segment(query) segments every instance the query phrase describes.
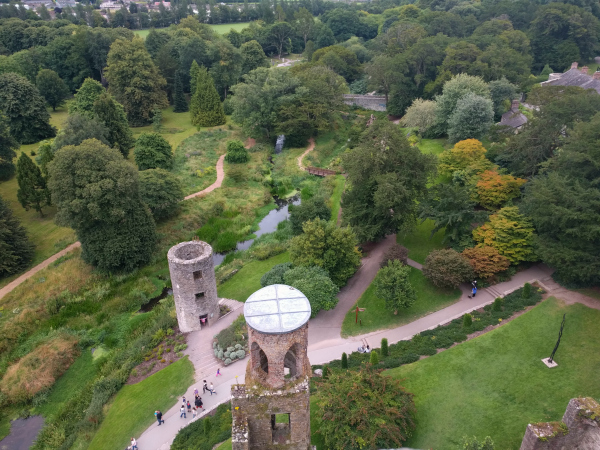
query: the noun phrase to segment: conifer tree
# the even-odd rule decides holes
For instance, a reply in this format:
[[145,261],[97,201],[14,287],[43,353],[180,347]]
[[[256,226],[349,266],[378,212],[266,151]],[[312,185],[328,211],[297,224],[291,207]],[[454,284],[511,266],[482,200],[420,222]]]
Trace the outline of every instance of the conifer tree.
[[134,145],[135,141],[131,130],[129,126],[126,113],[122,105],[115,100],[108,92],[103,92],[95,101],[93,105],[93,110],[97,118],[107,127],[108,131],[107,139],[111,147],[119,150],[126,159],[129,153],[130,148]]
[[43,216],[42,206],[50,205],[50,193],[46,185],[46,182],[38,166],[23,152],[19,158],[17,165],[17,179],[19,187],[17,194],[18,200],[27,211],[31,208],[39,212],[42,218]]
[[221,101],[215,87],[212,79],[205,68],[201,67],[198,72],[197,79],[196,88],[191,102],[190,109],[192,124],[198,127],[208,127],[226,124],[226,119]]
[[16,273],[27,266],[33,257],[34,253],[34,247],[29,240],[25,229],[14,216],[7,203],[0,197],[0,256],[0,277],[6,276]]
[[181,78],[181,73],[178,72],[175,77],[174,94],[174,112],[179,113],[188,111],[188,106],[187,101],[184,95],[183,88],[183,83]]
[[0,180],[7,180],[15,173],[15,166],[12,159],[16,156],[15,150],[19,148],[19,144],[10,133],[8,119],[0,111]]
[[197,60],[194,60],[191,65],[190,72],[190,95],[193,96],[195,92],[196,87],[198,78],[198,73],[200,69],[200,67],[196,61]]

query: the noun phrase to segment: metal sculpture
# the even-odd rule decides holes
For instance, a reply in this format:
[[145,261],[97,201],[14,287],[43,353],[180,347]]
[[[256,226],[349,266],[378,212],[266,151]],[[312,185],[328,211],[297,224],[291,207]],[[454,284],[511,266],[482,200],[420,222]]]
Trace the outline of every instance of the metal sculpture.
[[563,332],[565,321],[566,314],[564,314],[563,317],[557,342],[548,361],[549,363],[553,363],[553,359],[556,352],[559,346],[560,342]]

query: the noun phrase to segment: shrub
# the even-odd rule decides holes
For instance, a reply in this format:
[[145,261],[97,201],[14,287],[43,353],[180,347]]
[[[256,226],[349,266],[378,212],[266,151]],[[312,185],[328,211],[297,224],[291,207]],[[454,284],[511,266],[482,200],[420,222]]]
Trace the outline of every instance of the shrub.
[[522,298],[527,299],[529,299],[531,296],[531,289],[532,287],[530,283],[525,283],[522,290]]
[[413,353],[409,353],[400,357],[399,360],[400,364],[409,364],[418,361],[421,357],[417,354]]
[[228,163],[237,164],[242,163],[246,163],[249,159],[249,155],[242,142],[238,140],[227,141],[227,153],[225,159]]
[[299,205],[294,205],[290,206],[290,218],[289,218],[293,235],[298,235],[302,233],[302,227],[305,222],[319,218],[323,220],[327,220],[330,218],[331,212],[325,203],[324,199],[320,197],[315,197],[308,200],[304,201]]
[[385,253],[380,267],[382,268],[387,266],[391,260],[397,260],[401,262],[406,265],[408,258],[408,249],[398,244],[394,244],[393,246],[388,249]]
[[381,343],[381,351],[382,357],[388,357],[389,355],[388,342],[387,338],[382,338]]
[[499,297],[495,299],[492,305],[492,310],[497,312],[502,311],[502,309],[503,299]]
[[410,268],[397,260],[392,260],[387,266],[380,269],[375,279],[376,295],[384,300],[387,309],[397,312],[398,308],[407,308],[413,305],[416,300],[416,292],[409,280]]
[[471,314],[467,314],[469,313],[463,315],[463,327],[466,328],[471,327],[472,323],[472,318]]
[[330,372],[329,366],[326,363],[323,367],[322,372],[322,378],[325,380],[329,378]]
[[456,288],[463,282],[470,280],[473,276],[473,270],[468,260],[452,249],[445,249],[443,250],[433,250],[427,257],[423,269],[423,273],[435,286],[442,287],[451,287]]
[[510,261],[505,256],[501,255],[496,248],[489,246],[483,247],[469,248],[462,251],[462,256],[468,260],[476,276],[482,278],[488,278],[497,273],[502,272],[508,269],[510,265]]
[[283,275],[293,267],[292,263],[288,263],[284,263],[275,265],[272,269],[264,274],[261,278],[260,282],[262,287],[274,284],[284,284]]
[[154,168],[170,169],[172,165],[172,149],[169,143],[159,133],[142,133],[136,141],[134,151],[135,161],[141,171]]
[[376,366],[379,362],[379,360],[377,352],[374,349],[370,354],[370,364],[374,366]]
[[344,352],[343,351],[341,361],[341,365],[342,369],[348,369],[348,357],[346,353]]

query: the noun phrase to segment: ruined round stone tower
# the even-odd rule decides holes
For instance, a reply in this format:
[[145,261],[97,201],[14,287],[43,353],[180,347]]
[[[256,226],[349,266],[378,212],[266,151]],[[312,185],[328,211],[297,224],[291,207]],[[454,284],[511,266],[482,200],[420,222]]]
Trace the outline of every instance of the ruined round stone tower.
[[201,329],[204,326],[211,326],[219,317],[219,309],[214,269],[212,247],[207,243],[200,241],[191,241],[181,243],[172,247],[167,254],[179,328],[183,333]]
[[250,356],[246,371],[245,385],[232,385],[233,450],[275,449],[298,450],[310,450],[310,421],[309,380],[311,368],[307,355],[308,335],[308,323],[311,313],[310,303],[301,291],[287,285],[271,285],[257,291],[248,298],[244,306],[244,313],[248,328]]

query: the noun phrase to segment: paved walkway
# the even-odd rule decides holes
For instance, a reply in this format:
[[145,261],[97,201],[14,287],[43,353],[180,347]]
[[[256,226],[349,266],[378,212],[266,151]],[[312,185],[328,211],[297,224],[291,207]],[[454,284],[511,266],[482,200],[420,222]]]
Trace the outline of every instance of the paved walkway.
[[305,170],[306,168],[303,164],[303,160],[305,156],[315,148],[315,143],[314,138],[311,137],[309,140],[309,145],[305,152],[304,152],[297,158],[298,166],[301,170]]

